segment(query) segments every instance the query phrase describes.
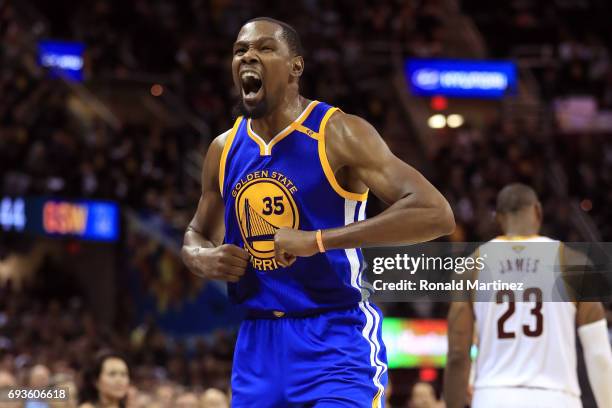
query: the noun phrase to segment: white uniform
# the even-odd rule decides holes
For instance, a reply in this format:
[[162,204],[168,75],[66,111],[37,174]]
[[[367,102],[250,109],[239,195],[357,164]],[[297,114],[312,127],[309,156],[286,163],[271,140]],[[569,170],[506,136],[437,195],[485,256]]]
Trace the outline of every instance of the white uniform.
[[[481,246],[478,255],[486,254],[485,269],[479,273],[479,278],[487,281],[524,282],[523,290],[490,292],[485,294],[476,293],[473,304],[478,336],[478,350],[472,407],[477,408],[510,408],[581,407],[580,394],[576,368],[575,330],[576,306],[570,302],[541,302],[559,297],[560,255],[562,243],[545,237],[534,236],[515,239],[500,237]],[[493,296],[492,301],[486,301],[485,295]],[[509,303],[511,297],[518,301]]]

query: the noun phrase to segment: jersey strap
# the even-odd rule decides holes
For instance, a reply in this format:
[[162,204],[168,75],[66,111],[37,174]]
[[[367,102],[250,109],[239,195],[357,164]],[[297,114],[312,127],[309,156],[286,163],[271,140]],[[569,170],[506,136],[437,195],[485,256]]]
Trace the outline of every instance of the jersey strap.
[[228,154],[233,142],[240,124],[242,120],[242,116],[239,116],[236,120],[225,141],[223,150],[221,155],[219,167],[219,182],[220,192],[223,197],[223,188],[225,176],[226,163]]
[[335,112],[342,111],[336,107],[332,107],[322,102],[303,123],[297,125],[294,129],[316,140],[318,144],[318,148],[319,160],[327,180],[335,192],[342,197],[349,200],[358,201],[362,202],[367,200],[368,190],[362,193],[351,192],[341,187],[336,178],[327,156],[326,145],[326,127],[329,120]]

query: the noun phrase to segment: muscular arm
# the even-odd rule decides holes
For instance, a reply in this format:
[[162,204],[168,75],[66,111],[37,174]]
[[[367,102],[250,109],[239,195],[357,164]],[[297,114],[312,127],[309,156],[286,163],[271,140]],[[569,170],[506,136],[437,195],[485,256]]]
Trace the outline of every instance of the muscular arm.
[[[609,386],[612,382],[612,354],[603,305],[599,302],[589,302],[577,301],[576,321],[578,336],[582,345],[584,359],[587,370],[587,375],[595,398],[599,407],[612,406],[612,390]],[[564,275],[570,295],[579,300],[588,296],[584,296],[585,290],[590,290],[593,283],[588,281],[584,282],[585,277],[593,270],[593,262],[584,254],[564,245],[561,259]]]
[[211,248],[222,244],[224,233],[224,225],[223,221],[224,209],[224,205],[219,188],[218,180],[219,174],[219,163],[225,139],[223,134],[215,139],[211,144],[205,157],[201,176],[202,192],[196,212],[188,226],[184,238],[184,243],[183,250],[193,247]]
[[224,234],[224,206],[219,187],[219,167],[220,159],[227,133],[216,138],[211,144],[206,155],[202,170],[202,192],[195,215],[186,230],[181,254],[184,263],[194,274],[211,279],[215,279],[236,282],[244,273],[249,257],[246,251],[234,245],[222,245]]
[[346,166],[366,186],[379,198],[391,206],[373,218],[344,227],[324,231],[323,237],[326,248],[350,248],[386,244],[407,244],[427,241],[451,233],[455,226],[453,214],[448,203],[441,193],[416,170],[396,157],[389,149],[373,126],[359,117],[336,112],[329,121],[326,138],[328,155],[331,165],[338,168]]
[[[356,116],[336,112],[331,117],[325,131],[326,151],[332,171],[336,174],[340,172],[348,176],[345,181],[354,192],[356,187],[364,190],[368,188],[377,196],[390,205],[384,212],[370,219],[337,228],[324,230],[321,234],[325,249],[353,248],[380,245],[407,244],[427,241],[451,233],[455,226],[454,218],[448,203],[441,193],[416,170],[393,155],[376,130],[366,121]],[[278,262],[286,264],[292,261],[295,256],[310,256],[318,252],[314,232],[297,231],[282,229],[277,232],[275,239],[275,246]]]
[[600,302],[579,302],[577,305],[576,322],[578,327],[599,321],[605,319],[605,314],[603,306]]
[[473,336],[474,320],[472,308],[470,302],[452,302],[448,316],[448,346],[447,363],[444,375],[444,398],[447,408],[464,408],[467,404],[467,392],[470,368],[470,351],[472,344]]
[[612,352],[610,346],[610,341],[603,307],[600,302],[580,302],[577,306],[577,318],[578,333],[583,349],[585,363],[590,384],[597,403],[598,407],[608,407],[612,406],[612,389],[609,384],[612,384]]

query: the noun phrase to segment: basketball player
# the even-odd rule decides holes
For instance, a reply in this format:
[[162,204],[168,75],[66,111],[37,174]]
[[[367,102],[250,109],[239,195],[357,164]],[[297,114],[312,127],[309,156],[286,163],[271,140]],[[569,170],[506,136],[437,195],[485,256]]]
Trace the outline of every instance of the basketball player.
[[[603,307],[599,302],[558,302],[542,301],[543,294],[554,291],[554,265],[567,265],[566,259],[570,250],[557,241],[538,235],[542,220],[542,209],[535,192],[524,184],[510,184],[500,191],[497,198],[497,220],[505,234],[480,247],[479,254],[493,254],[493,259],[487,259],[486,264],[500,267],[489,269],[495,279],[522,273],[515,281],[539,282],[539,286],[526,283],[523,291],[498,291],[494,301],[454,302],[449,312],[449,351],[444,383],[444,396],[448,408],[463,408],[466,404],[470,359],[469,355],[475,319],[479,349],[477,358],[472,408],[504,408],[508,407],[535,408],[573,408],[582,406],[576,368],[575,330],[577,325],[591,386],[599,408],[612,408],[612,357]],[[505,254],[500,257],[500,245]]]
[[[379,407],[384,403],[383,393],[387,378],[385,349],[381,339],[381,314],[361,291],[363,256],[358,248],[367,245],[423,242],[452,232],[455,222],[447,201],[420,173],[394,156],[369,122],[321,102],[307,99],[299,94],[299,80],[305,67],[299,38],[292,26],[267,18],[252,19],[241,28],[233,48],[232,75],[240,96],[240,113],[232,128],[215,139],[206,154],[202,176],[202,195],[196,213],[184,236],[183,257],[186,264],[198,276],[230,282],[227,289],[232,300],[245,307],[249,316],[240,329],[235,350],[232,377],[232,407]],[[365,221],[365,208],[368,189],[390,205],[383,213]]]

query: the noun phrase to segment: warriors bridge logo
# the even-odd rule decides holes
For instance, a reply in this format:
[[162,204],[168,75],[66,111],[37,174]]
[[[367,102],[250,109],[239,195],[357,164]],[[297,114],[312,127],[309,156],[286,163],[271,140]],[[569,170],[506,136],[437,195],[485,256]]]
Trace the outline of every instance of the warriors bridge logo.
[[232,197],[234,197],[235,211],[245,247],[252,256],[251,262],[253,267],[260,270],[273,270],[279,267],[274,258],[274,237],[276,230],[282,227],[299,229],[299,214],[292,194],[296,192],[297,188],[286,176],[279,172],[263,170],[251,173],[237,182],[232,191]]

